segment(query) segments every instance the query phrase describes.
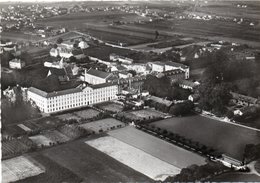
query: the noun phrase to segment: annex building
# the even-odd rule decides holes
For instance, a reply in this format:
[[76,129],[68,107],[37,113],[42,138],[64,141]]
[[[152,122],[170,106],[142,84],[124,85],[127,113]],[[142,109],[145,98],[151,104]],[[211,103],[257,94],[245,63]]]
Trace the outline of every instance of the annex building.
[[90,105],[115,99],[118,93],[118,85],[110,83],[101,83],[103,84],[91,85],[87,86],[84,84],[79,85],[78,87],[64,90],[60,91],[46,92],[38,89],[34,87],[29,87],[27,94],[28,100],[33,101],[37,107],[44,113],[53,113],[61,111]]

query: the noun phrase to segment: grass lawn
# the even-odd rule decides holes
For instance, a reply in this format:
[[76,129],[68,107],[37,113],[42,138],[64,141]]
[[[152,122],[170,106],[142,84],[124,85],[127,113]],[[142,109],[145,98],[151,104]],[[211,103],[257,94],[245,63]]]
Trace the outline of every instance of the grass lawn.
[[260,177],[254,174],[238,173],[226,173],[215,177],[208,181],[219,182],[260,182]]
[[185,137],[201,143],[202,144],[213,147],[219,151],[229,155],[234,158],[241,159],[243,154],[245,145],[252,143],[259,143],[260,139],[260,133],[252,130],[237,126],[218,121],[197,115],[194,115],[186,117],[175,117],[159,121],[153,123],[156,127],[160,127],[161,129],[165,129],[171,132],[176,133]]
[[205,164],[205,159],[202,157],[198,155],[171,144],[165,141],[153,136],[146,133],[142,131],[138,130],[133,127],[128,126],[128,127],[123,128],[111,131],[108,134],[113,137],[123,142],[142,150],[143,151],[148,153],[153,156],[158,158],[181,169],[193,164],[197,164],[200,165]]
[[[91,183],[92,182],[139,182],[152,181],[149,178],[124,165],[105,154],[86,144],[83,142],[87,140],[84,139],[72,142],[41,151],[44,157],[56,163],[60,166],[65,167],[78,176],[82,178],[87,182]],[[58,182],[57,180],[53,182]]]

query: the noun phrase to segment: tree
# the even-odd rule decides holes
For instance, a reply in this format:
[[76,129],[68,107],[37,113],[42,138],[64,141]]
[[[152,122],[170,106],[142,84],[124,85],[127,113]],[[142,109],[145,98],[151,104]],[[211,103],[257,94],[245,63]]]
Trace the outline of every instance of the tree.
[[70,63],[71,62],[77,62],[77,61],[76,57],[72,56],[69,58]]
[[177,116],[182,115],[180,116],[189,114],[194,107],[194,104],[190,101],[184,101],[186,102],[176,104],[171,106],[170,111],[169,109],[169,113],[174,115]]
[[214,84],[210,82],[205,82],[200,85],[198,89],[200,97],[199,102],[199,107],[204,110],[211,111],[215,113],[220,115],[225,113],[226,111],[226,106],[228,103],[231,97],[230,94],[230,86],[226,83]]
[[127,71],[132,74],[134,76],[137,74],[136,71],[132,70]]
[[56,42],[58,43],[56,44],[61,44],[63,41],[64,40],[60,37],[59,37]]

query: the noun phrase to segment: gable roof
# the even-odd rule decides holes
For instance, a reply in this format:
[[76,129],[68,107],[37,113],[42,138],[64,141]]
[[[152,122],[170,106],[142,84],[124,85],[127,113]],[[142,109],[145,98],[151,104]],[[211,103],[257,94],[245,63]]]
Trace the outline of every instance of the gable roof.
[[65,69],[61,69],[51,68],[49,70],[51,74],[59,76],[63,76],[67,74],[66,73]]
[[91,70],[90,68],[87,72],[87,74],[91,75],[105,79],[106,79],[113,74],[105,72],[98,70],[96,70],[91,68]]

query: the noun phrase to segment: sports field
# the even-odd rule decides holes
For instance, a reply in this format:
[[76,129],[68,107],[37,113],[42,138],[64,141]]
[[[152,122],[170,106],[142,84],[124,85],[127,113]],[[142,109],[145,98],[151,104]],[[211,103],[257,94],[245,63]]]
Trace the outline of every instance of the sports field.
[[16,181],[41,174],[41,173],[45,172],[45,171],[44,167],[39,164],[35,161],[29,159],[23,156],[19,156],[14,158],[2,161],[2,183],[7,183]]
[[242,159],[244,148],[246,144],[255,144],[260,142],[260,133],[253,130],[248,129],[241,127],[218,121],[208,118],[197,115],[193,115],[186,117],[175,117],[159,121],[152,123],[154,126],[162,128],[160,129],[165,129],[171,132],[176,133],[187,138],[200,143],[214,148],[221,152],[222,152],[231,156],[238,159]]
[[157,158],[139,149],[125,143],[112,137],[106,136],[107,137],[103,137],[89,141],[86,141],[87,144],[110,156],[120,162],[153,179],[158,181],[159,180],[163,181],[164,180],[169,176],[175,175],[179,173],[181,169]]
[[171,144],[165,141],[134,128],[134,127],[129,126],[127,127],[111,131],[108,134],[113,137],[121,141],[137,148],[149,154],[177,167],[181,169],[193,164],[197,164],[200,165],[205,164],[205,159],[202,157],[198,155]]

